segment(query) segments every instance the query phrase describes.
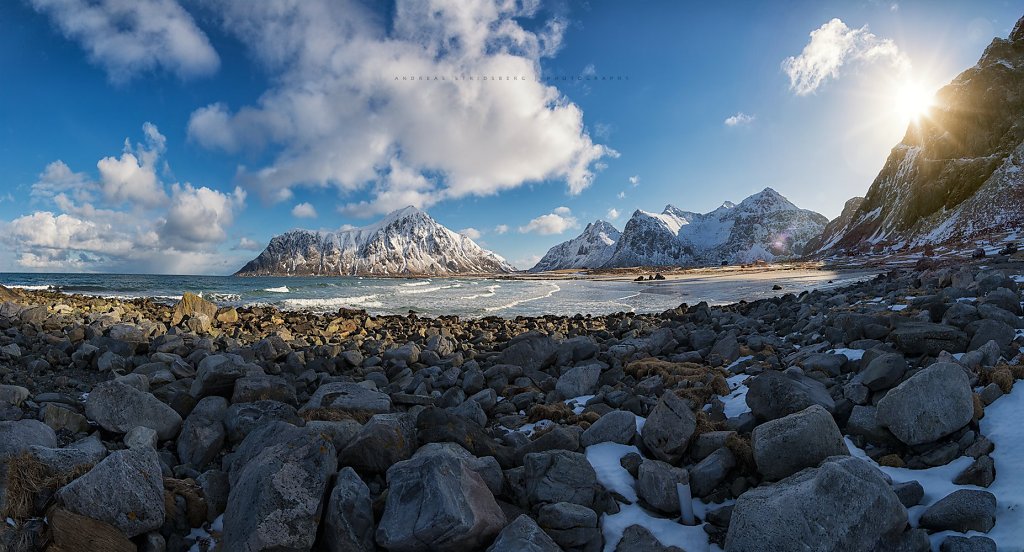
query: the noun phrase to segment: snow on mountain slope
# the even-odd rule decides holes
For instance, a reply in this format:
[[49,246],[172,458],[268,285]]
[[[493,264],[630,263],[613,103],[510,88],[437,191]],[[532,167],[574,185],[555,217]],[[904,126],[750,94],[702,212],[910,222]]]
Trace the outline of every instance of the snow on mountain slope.
[[620,236],[620,232],[609,223],[602,220],[598,220],[588,225],[580,235],[572,239],[552,247],[538,263],[529,271],[534,272],[563,269],[592,268],[603,266],[608,260],[614,250],[614,246]]
[[802,253],[804,244],[821,232],[828,220],[822,215],[797,207],[773,189],[768,188],[737,203],[726,202],[718,208],[706,214],[684,211],[669,204],[660,214],[638,210],[630,218],[603,265],[594,265],[592,258],[584,265],[568,252],[577,241],[583,239],[590,227],[581,236],[552,248],[532,270],[537,271],[565,268],[598,267],[713,265],[723,262],[741,263],[795,256]]
[[425,213],[412,206],[391,213],[376,223],[360,228],[334,232],[295,230],[274,237],[262,253],[239,270],[236,276],[275,275],[448,275],[464,273],[508,273],[515,269],[498,255],[483,249],[470,239],[440,225]]

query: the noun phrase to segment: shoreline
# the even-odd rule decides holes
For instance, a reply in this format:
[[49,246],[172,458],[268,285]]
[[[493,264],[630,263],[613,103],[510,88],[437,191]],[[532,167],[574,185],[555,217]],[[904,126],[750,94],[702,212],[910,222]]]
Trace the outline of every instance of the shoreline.
[[[400,542],[404,550],[424,550],[444,544],[405,534],[404,521],[428,514],[469,548],[482,549],[525,532],[567,548],[672,545],[699,552],[775,536],[770,546],[816,541],[823,550],[841,547],[834,535],[850,535],[867,548],[942,541],[961,520],[923,522],[968,489],[987,505],[980,530],[1002,546],[1024,539],[1024,502],[1015,468],[1023,460],[1016,443],[1024,440],[1014,405],[1024,391],[1024,318],[1020,317],[1024,263],[1001,258],[955,264],[928,260],[834,288],[715,306],[694,303],[658,313],[587,316],[483,317],[383,315],[343,309],[331,314],[220,307],[189,294],[172,307],[148,299],[109,300],[47,292],[0,292],[0,459],[16,468],[0,473],[6,523],[0,537],[30,543],[27,549],[70,548],[73,536],[100,532],[126,550],[155,540],[177,550],[195,545],[237,549],[254,539],[293,549],[325,546],[325,539],[357,538],[363,550]],[[785,517],[795,507],[801,516],[825,514],[835,530],[811,535]],[[839,498],[828,493],[834,484],[858,491]],[[279,492],[277,481],[304,481]],[[677,520],[690,509],[694,519],[689,526]],[[921,492],[907,494],[909,480],[917,481]],[[881,511],[886,521],[863,517]]]

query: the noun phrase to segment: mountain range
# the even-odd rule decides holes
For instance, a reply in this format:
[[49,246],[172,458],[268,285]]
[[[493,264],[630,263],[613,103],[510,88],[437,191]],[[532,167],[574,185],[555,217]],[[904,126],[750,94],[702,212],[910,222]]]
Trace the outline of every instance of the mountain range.
[[934,103],[926,113],[910,125],[902,141],[895,146],[865,196],[849,201],[841,216],[829,223],[822,235],[808,245],[808,252],[825,255],[842,251],[861,252],[868,248],[889,251],[929,244],[968,245],[981,239],[1016,232],[1024,226],[1024,77],[1024,21],[1022,17],[1006,39],[994,38],[976,65],[964,71],[936,93]]
[[747,263],[759,260],[773,260],[801,255],[807,242],[821,233],[828,221],[822,214],[800,208],[770,187],[737,203],[726,202],[709,213],[688,212],[668,204],[660,214],[636,210],[620,233],[607,222],[597,221],[587,226],[581,235],[554,247],[530,270],[534,272],[564,269],[630,267],[635,266],[679,266],[716,265],[722,263]]
[[237,272],[237,276],[283,275],[289,276],[366,275],[421,275],[438,276],[458,274],[489,274],[510,272],[516,270],[499,256],[482,248],[471,239],[442,226],[424,212],[410,206],[393,212],[374,224],[358,228],[329,232],[324,231],[294,230],[272,238],[265,250]]

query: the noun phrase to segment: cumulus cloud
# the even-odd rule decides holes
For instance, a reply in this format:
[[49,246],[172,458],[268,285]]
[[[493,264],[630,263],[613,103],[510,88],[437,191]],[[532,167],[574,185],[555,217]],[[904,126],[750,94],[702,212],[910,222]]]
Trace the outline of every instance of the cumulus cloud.
[[294,217],[301,218],[315,218],[318,216],[315,208],[310,202],[304,202],[295,205],[292,209],[291,212]]
[[737,112],[736,114],[729,117],[724,120],[724,125],[731,127],[746,125],[751,123],[755,120],[755,116],[746,114],[742,112]]
[[[50,208],[38,210],[1,225],[0,237],[13,251],[19,265],[27,269],[92,270],[139,272],[207,272],[227,269],[238,260],[218,254],[218,246],[225,241],[236,214],[244,205],[246,193],[240,186],[229,193],[187,183],[175,183],[165,186],[150,169],[158,164],[165,146],[163,137],[155,126],[147,123],[143,130],[148,145],[133,148],[128,140],[121,158],[106,157],[97,164],[99,179],[95,180],[60,161],[48,163],[29,193],[34,201],[50,203]],[[108,207],[96,207],[100,202],[107,202]]]
[[477,240],[482,237],[482,233],[476,228],[469,227],[458,231],[458,233],[472,240]]
[[799,56],[785,58],[781,66],[790,79],[790,88],[798,95],[806,95],[814,92],[829,78],[837,78],[841,67],[850,63],[869,63],[881,61],[889,64],[898,71],[904,71],[910,68],[910,60],[892,40],[879,38],[868,30],[867,25],[857,29],[850,29],[841,19],[835,18],[810,33],[810,40]]
[[630,176],[628,180],[631,185],[635,187],[639,185],[640,181],[640,177],[637,175],[632,175],[634,176]]
[[518,228],[519,233],[533,233],[544,235],[562,234],[567,230],[578,227],[577,219],[573,216],[568,208],[564,207],[555,208],[552,213],[545,214],[533,219],[525,225]]
[[261,251],[265,248],[262,244],[252,239],[246,237],[242,237],[236,245],[231,250],[254,251]]
[[613,221],[619,218],[620,214],[618,210],[614,208],[610,208],[607,212],[607,217],[608,219]]
[[498,234],[506,234],[509,230],[509,226],[504,224],[500,224],[495,227],[495,232]]
[[183,79],[212,74],[219,68],[219,58],[205,34],[197,25],[189,13],[175,0],[28,0],[35,10],[49,17],[65,37],[80,44],[91,62],[103,67],[112,81],[121,82],[128,80],[138,73],[160,69],[174,74]]
[[621,200],[625,198],[626,196],[625,192],[624,191],[620,191],[617,195],[617,198]]
[[[252,106],[233,107],[217,102],[196,110],[189,121],[189,137],[204,147],[234,152],[270,150],[271,163],[255,168],[239,167],[238,181],[270,201],[287,200],[295,186],[334,187],[343,195],[367,189],[372,199],[341,206],[343,214],[372,216],[409,204],[423,208],[449,198],[490,195],[531,182],[562,180],[575,195],[591,184],[600,159],[617,155],[613,150],[593,142],[584,125],[582,110],[553,87],[538,81],[541,59],[557,52],[567,23],[557,18],[526,28],[519,21],[536,17],[539,3],[490,0],[469,2],[397,0],[390,26],[358,1],[284,0],[275,3],[233,0],[213,5],[226,31],[240,39],[272,75],[273,86]],[[480,78],[516,76],[520,81],[498,83]]]

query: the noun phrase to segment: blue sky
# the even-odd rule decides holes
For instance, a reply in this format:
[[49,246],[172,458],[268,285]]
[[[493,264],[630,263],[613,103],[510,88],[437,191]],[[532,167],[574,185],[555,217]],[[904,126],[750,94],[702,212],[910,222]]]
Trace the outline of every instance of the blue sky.
[[[1024,2],[545,2],[501,0],[406,2],[283,2],[281,11],[245,2],[18,0],[0,6],[0,226],[0,270],[230,273],[260,250],[272,235],[293,228],[329,229],[366,224],[393,208],[414,202],[451,229],[468,231],[477,241],[523,267],[598,217],[621,227],[634,209],[659,210],[667,203],[701,212],[772,186],[798,205],[835,217],[848,197],[863,194],[925,97],[975,62],[994,36],[1005,37],[1024,10]],[[451,75],[526,75],[525,81],[452,81]],[[395,81],[395,77],[438,75],[446,81]],[[625,77],[609,81],[561,79],[580,78]]]

